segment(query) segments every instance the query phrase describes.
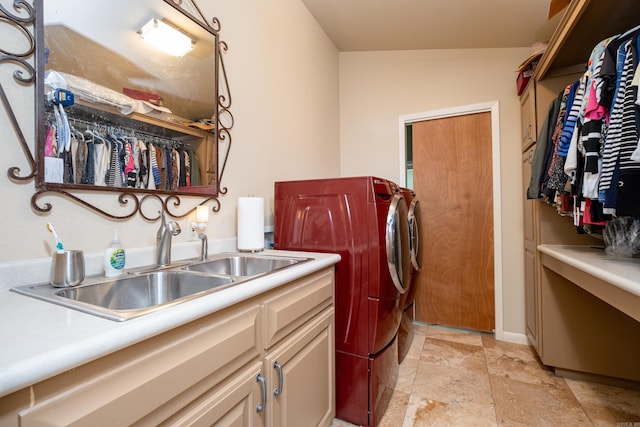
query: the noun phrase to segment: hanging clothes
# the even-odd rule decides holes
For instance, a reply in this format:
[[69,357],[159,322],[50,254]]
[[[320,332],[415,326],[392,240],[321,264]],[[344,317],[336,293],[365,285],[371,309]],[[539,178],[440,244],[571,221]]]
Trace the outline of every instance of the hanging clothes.
[[85,168],[87,157],[87,145],[83,134],[79,132],[72,128],[72,134],[77,145],[75,151],[75,160],[74,169],[75,173],[74,182],[77,183],[82,183],[82,178],[83,172]]
[[132,143],[129,139],[123,140],[124,148],[123,173],[125,180],[125,186],[131,188],[135,188],[136,184],[137,176],[135,165],[135,158]]
[[[60,159],[60,161],[51,162],[48,171],[56,182],[97,186],[124,187],[146,189],[158,189],[172,191],[193,185],[192,169],[198,165],[184,141],[167,139],[163,137],[146,135],[131,129],[109,126],[67,116],[65,109],[60,105],[48,105],[50,110],[47,115],[45,138],[43,145],[44,156]],[[82,132],[78,131],[76,127],[82,127]]]
[[[532,168],[532,177],[527,193],[528,198],[542,198],[556,205],[561,213],[567,213],[566,208],[573,203],[572,212],[576,226],[588,225],[602,226],[612,215],[640,217],[640,100],[638,90],[640,79],[638,55],[640,40],[640,25],[622,34],[604,39],[594,47],[588,60],[586,71],[578,80],[566,88],[550,107],[549,112],[538,139]],[[553,133],[551,121],[555,115],[555,126]]]
[[87,145],[87,154],[85,166],[82,177],[81,184],[94,185],[95,181],[95,147],[94,138],[93,134],[89,133],[85,133],[85,141]]
[[191,180],[190,176],[191,172],[191,161],[189,152],[187,150],[183,150],[182,154],[183,158],[184,170],[184,185],[182,186],[190,187],[191,185]]
[[46,127],[46,132],[44,149],[44,153],[45,157],[57,157],[58,155],[57,143],[55,135],[56,135],[56,131],[55,124],[47,122]]
[[93,170],[94,176],[94,185],[103,186],[107,186],[107,176],[111,154],[111,145],[109,141],[98,132],[92,132],[93,138],[93,144],[94,152],[93,156],[94,164]]
[[190,173],[191,183],[192,186],[198,186],[202,185],[200,169],[199,161],[194,151],[189,151],[190,155],[190,161],[191,169]]

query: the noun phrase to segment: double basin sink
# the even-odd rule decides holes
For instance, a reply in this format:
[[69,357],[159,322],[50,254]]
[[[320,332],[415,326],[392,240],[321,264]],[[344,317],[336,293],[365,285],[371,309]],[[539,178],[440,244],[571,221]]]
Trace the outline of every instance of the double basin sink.
[[178,264],[158,269],[135,270],[116,279],[88,280],[86,284],[67,288],[56,288],[48,284],[20,286],[11,289],[15,292],[112,320],[123,321],[153,312],[239,284],[255,278],[276,272],[310,260],[310,258],[287,257],[271,255],[236,253],[223,253],[214,255],[205,260]]

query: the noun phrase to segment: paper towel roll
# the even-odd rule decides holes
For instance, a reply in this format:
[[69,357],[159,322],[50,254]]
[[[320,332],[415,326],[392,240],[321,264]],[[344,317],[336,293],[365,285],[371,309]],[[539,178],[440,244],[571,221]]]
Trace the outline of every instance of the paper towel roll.
[[238,200],[238,218],[237,227],[238,235],[237,244],[238,250],[245,251],[256,251],[264,249],[264,199],[260,197],[240,197]]

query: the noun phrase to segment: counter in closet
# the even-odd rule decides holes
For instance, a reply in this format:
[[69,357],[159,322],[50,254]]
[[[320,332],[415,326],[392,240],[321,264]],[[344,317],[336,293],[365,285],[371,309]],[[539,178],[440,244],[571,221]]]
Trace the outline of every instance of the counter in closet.
[[541,265],[539,282],[540,286],[540,297],[541,331],[538,353],[542,362],[551,367],[560,375],[607,382],[617,385],[628,385],[628,381],[635,382],[634,387],[640,385],[640,366],[637,362],[640,356],[640,259],[623,259],[607,255],[604,250],[586,246],[554,245],[544,244],[537,247]]
[[550,269],[634,319],[640,322],[640,259],[632,258],[613,257],[605,253],[604,249],[586,246],[560,245],[539,245],[538,249],[541,253],[542,265]]

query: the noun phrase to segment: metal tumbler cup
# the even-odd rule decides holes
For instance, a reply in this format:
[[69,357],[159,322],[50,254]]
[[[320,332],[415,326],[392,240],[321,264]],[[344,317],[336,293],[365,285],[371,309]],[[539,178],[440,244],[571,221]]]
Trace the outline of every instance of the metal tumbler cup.
[[84,262],[84,256],[83,251],[79,250],[64,250],[66,251],[54,253],[52,257],[51,278],[50,283],[55,287],[69,287],[78,285],[83,281],[85,273]]

